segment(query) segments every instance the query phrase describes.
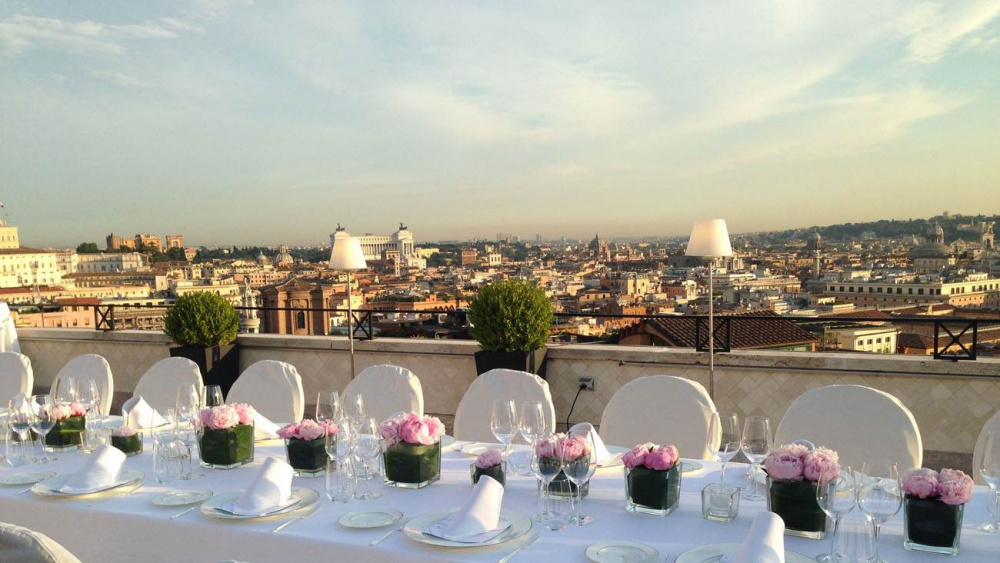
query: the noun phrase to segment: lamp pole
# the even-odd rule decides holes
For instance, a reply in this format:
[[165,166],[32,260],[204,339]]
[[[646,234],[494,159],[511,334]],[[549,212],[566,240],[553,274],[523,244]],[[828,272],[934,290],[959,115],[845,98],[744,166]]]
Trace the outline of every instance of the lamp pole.
[[350,356],[350,365],[351,369],[350,376],[353,381],[356,373],[355,368],[354,343],[352,323],[353,319],[352,294],[352,271],[347,269],[347,275],[348,279],[347,283],[348,321],[347,325],[348,333]]
[[713,321],[714,317],[714,300],[713,283],[714,257],[708,257],[708,288],[709,310],[708,328],[709,362],[710,373],[709,382],[709,391],[710,397],[714,400],[714,325]]

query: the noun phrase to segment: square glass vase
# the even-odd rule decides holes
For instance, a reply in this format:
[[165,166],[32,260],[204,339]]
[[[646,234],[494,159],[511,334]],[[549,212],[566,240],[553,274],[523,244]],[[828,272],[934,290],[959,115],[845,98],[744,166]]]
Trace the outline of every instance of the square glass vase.
[[[566,496],[563,490],[561,483],[568,480],[568,478],[563,470],[560,470],[558,474],[554,477],[546,489],[545,495]],[[579,487],[571,481],[569,482],[570,494],[577,498],[583,498],[589,494],[589,481],[585,482]],[[548,458],[543,458],[539,463],[545,463]],[[585,459],[579,462],[588,463]],[[552,459],[552,463],[558,463],[558,462]],[[541,480],[538,485],[541,486]]]
[[254,426],[241,424],[231,428],[221,429],[201,428],[198,433],[198,444],[201,467],[220,469],[232,469],[253,462],[254,458]]
[[655,470],[644,467],[626,468],[624,472],[626,488],[626,512],[664,516],[673,512],[679,505],[681,485],[680,463],[676,463],[670,470]]
[[126,454],[126,456],[134,456],[142,453],[143,449],[143,437],[141,431],[131,436],[111,436],[111,445]]
[[285,439],[285,445],[287,460],[293,469],[296,476],[305,477],[318,477],[325,474],[328,456],[325,447],[325,438],[320,438],[313,440]]
[[796,481],[771,479],[768,475],[767,481],[768,487],[767,504],[768,510],[781,517],[785,525],[785,531],[786,535],[819,540],[825,537],[827,525],[827,515],[819,506],[816,498],[817,484],[808,480]]
[[480,468],[474,463],[470,464],[470,474],[473,487],[477,484],[480,478],[485,475],[497,480],[502,486],[505,486],[506,461],[504,461],[499,464],[488,468]]
[[414,489],[423,488],[440,479],[441,451],[440,441],[431,445],[411,444],[401,441],[385,447],[383,454],[384,484],[391,487]]
[[919,551],[957,556],[959,552],[964,505],[949,505],[938,499],[921,499],[914,496],[906,495],[903,502],[904,516],[904,548],[913,551]]
[[45,446],[55,451],[62,451],[76,449],[80,447],[83,441],[83,434],[86,429],[86,425],[85,416],[73,416],[56,421],[53,427],[45,436]]

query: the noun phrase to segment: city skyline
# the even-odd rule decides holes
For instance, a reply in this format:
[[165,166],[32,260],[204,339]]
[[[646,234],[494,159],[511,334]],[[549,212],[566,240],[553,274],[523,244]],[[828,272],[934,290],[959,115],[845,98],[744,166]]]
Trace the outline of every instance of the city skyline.
[[57,247],[102,240],[109,233],[183,233],[189,245],[321,245],[339,221],[355,234],[389,234],[402,219],[425,241],[491,238],[497,232],[552,238],[686,236],[696,218],[723,217],[735,233],[952,213],[991,214],[1000,211],[996,133],[1000,125],[1000,75],[1000,6],[993,2],[692,6],[675,3],[637,5],[627,12],[598,4],[490,5],[427,3],[414,6],[361,3],[255,6],[234,2],[184,2],[168,5],[7,3],[0,7],[0,196],[27,245]]

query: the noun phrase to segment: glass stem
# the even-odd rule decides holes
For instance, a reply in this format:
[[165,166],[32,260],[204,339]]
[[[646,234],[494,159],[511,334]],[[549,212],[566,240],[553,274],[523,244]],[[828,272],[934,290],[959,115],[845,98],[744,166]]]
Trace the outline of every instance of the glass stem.
[[877,522],[873,521],[873,552],[872,563],[882,563],[879,555],[879,549],[878,542],[879,538],[880,526]]
[[833,533],[831,538],[830,555],[829,563],[836,563],[836,537],[838,533],[839,529],[839,517],[833,518],[834,524],[834,528]]
[[723,484],[725,483],[725,475],[727,462],[724,460],[722,461],[721,472],[721,477],[720,479]]

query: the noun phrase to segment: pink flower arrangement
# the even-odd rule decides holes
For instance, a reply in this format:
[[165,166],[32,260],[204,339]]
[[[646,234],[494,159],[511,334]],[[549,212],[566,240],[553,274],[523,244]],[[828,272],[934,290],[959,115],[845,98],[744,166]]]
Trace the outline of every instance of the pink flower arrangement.
[[57,404],[52,407],[51,413],[53,420],[60,420],[73,417],[85,416],[87,411],[86,407],[77,402]]
[[630,469],[641,467],[653,470],[664,471],[672,469],[678,462],[680,458],[679,450],[673,445],[662,446],[651,443],[644,443],[636,446],[631,450],[622,455],[623,464]]
[[907,495],[923,499],[938,499],[948,505],[960,505],[971,501],[974,483],[973,479],[960,470],[942,469],[940,473],[930,469],[919,468],[911,470],[904,475],[902,482],[903,492]]
[[136,435],[139,431],[135,429],[124,425],[116,428],[112,431],[112,436],[119,437],[130,437]]
[[773,480],[800,481],[804,480],[824,484],[834,479],[840,475],[839,455],[831,449],[819,447],[813,449],[801,444],[787,444],[775,448],[764,461],[764,469]]
[[279,437],[285,439],[294,439],[308,441],[324,438],[328,435],[335,436],[339,433],[339,428],[332,420],[326,420],[319,422],[314,421],[310,419],[305,419],[297,423],[291,423],[284,426],[277,431]]
[[564,462],[572,462],[589,455],[591,452],[584,437],[582,436],[570,436],[564,433],[559,433],[543,439],[537,440],[534,445],[537,456],[543,458],[555,458],[561,455]]
[[388,446],[401,441],[409,444],[430,445],[438,443],[445,433],[445,426],[438,418],[430,416],[420,416],[413,412],[394,416],[382,422],[379,429],[381,435]]
[[497,449],[488,449],[478,456],[475,462],[476,466],[481,469],[487,469],[499,465],[503,462],[503,455],[501,451]]
[[220,430],[232,428],[238,425],[252,425],[255,412],[252,406],[242,403],[236,403],[229,405],[220,405],[213,407],[205,408],[200,411],[200,419],[202,426],[216,430]]

